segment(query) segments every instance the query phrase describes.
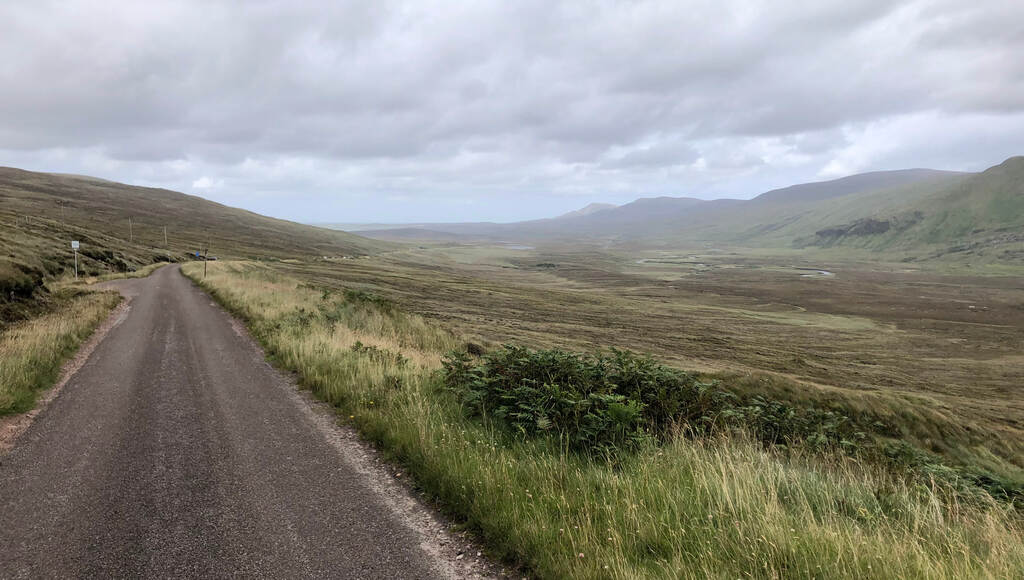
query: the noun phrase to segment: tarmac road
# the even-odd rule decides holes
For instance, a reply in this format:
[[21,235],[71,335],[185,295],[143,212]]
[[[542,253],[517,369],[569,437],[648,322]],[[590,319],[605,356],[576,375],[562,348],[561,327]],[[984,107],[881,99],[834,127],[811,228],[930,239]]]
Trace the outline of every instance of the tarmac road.
[[443,569],[425,549],[413,528],[387,506],[368,480],[343,459],[298,403],[289,380],[266,364],[262,352],[233,326],[232,319],[178,272],[178,267],[170,265],[143,279],[116,282],[118,288],[133,299],[122,321],[112,328],[55,400],[37,418],[7,456],[0,456],[0,577],[229,577],[432,578]]

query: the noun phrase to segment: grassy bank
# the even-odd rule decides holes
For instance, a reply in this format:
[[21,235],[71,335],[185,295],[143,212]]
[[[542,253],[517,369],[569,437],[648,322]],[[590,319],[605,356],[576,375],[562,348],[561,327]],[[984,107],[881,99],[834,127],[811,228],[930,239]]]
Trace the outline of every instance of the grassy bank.
[[[591,353],[597,345],[649,353],[673,367],[701,371],[729,383],[733,391],[811,402],[822,407],[852,408],[900,425],[904,436],[923,448],[1024,482],[1024,407],[1018,404],[1024,337],[1024,291],[1019,278],[965,277],[901,271],[864,263],[808,262],[793,256],[773,257],[754,255],[670,253],[688,264],[636,263],[636,257],[557,249],[522,251],[477,247],[431,249],[366,259],[274,264],[277,271],[324,286],[361,288],[399,301],[407,310],[438,320],[461,336],[492,348],[508,344]],[[804,277],[792,266],[832,268],[835,277]]]
[[111,293],[96,293],[67,288],[54,292],[50,299],[50,311],[40,316],[17,323],[5,329],[0,338],[0,415],[23,412],[33,408],[39,392],[53,385],[63,364],[107,316],[112,308],[120,301],[120,297]]
[[[606,456],[575,453],[556,438],[519,435],[487,416],[470,418],[456,396],[444,386],[439,373],[443,354],[461,345],[457,337],[362,291],[325,290],[281,275],[266,266],[221,262],[200,283],[231,310],[242,317],[278,364],[298,372],[304,385],[329,402],[379,447],[406,466],[417,483],[457,518],[479,533],[496,555],[521,563],[541,577],[804,577],[906,578],[1015,577],[1024,569],[1024,535],[1019,518],[1007,505],[983,498],[967,503],[941,484],[922,484],[835,454],[795,450],[784,454],[737,433],[693,439],[638,440],[628,453]],[[185,274],[201,278],[201,263],[184,266]]]
[[82,279],[87,284],[92,284],[107,281],[120,279],[141,278],[147,277],[156,270],[169,264],[169,262],[156,262],[136,269],[120,273],[111,273],[98,276],[92,276]]

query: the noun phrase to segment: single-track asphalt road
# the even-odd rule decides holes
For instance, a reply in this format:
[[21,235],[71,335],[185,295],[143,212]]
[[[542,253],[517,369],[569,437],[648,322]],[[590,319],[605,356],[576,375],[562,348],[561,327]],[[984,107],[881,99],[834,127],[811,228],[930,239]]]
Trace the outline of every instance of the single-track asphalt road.
[[129,307],[59,394],[0,461],[0,578],[117,577],[428,578],[453,575],[422,533],[337,446],[288,378],[268,365],[261,350],[212,299],[170,265],[143,279],[119,281],[113,285],[131,299]]

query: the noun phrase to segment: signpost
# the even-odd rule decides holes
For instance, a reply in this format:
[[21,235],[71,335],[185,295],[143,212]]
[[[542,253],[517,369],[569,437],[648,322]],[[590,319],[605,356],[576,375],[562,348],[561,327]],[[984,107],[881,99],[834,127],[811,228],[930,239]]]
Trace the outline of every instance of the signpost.
[[75,279],[78,280],[78,274],[77,255],[80,245],[79,241],[71,241],[71,246],[74,252],[75,275]]

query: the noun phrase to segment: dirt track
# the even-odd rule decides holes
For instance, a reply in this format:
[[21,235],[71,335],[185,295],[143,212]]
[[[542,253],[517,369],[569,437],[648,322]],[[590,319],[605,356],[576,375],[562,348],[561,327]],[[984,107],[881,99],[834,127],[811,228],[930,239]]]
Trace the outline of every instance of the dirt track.
[[291,381],[265,363],[262,353],[236,323],[173,267],[165,267],[148,278],[114,283],[131,301],[128,309],[58,396],[0,461],[0,577],[228,577],[420,578],[471,575],[476,571],[468,561],[455,561],[456,543],[427,512],[368,463],[364,449],[296,393]]

